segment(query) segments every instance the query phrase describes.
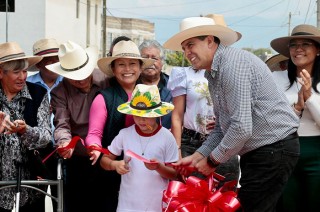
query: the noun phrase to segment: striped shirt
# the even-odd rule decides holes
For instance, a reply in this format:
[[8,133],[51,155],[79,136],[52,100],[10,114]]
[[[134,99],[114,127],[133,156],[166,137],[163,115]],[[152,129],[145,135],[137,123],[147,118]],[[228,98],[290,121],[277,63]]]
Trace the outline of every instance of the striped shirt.
[[224,46],[220,44],[214,56],[212,66],[212,70],[205,73],[205,76],[208,80],[210,93],[214,103],[216,119],[216,127],[203,144],[197,151],[207,157],[211,153],[213,158],[217,161],[223,163],[233,156],[238,154],[241,155],[263,146],[276,142],[297,131],[299,124],[299,119],[288,102],[283,92],[279,91],[273,79],[270,71],[263,61],[251,53],[247,51]]

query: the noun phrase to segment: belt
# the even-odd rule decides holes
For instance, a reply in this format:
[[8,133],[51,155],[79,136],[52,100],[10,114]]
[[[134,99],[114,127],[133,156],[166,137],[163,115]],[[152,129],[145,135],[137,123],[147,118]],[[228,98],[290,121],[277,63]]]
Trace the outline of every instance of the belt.
[[183,134],[184,134],[193,138],[194,139],[202,141],[206,140],[206,139],[208,135],[202,134],[193,130],[187,129],[188,128],[183,128]]
[[289,140],[300,136],[298,135],[297,131],[287,136],[283,139],[281,140]]

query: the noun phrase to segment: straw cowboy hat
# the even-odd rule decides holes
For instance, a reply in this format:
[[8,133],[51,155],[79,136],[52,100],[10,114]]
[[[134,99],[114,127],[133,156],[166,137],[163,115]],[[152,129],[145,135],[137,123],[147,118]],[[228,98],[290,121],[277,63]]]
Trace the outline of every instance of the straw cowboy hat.
[[292,31],[291,36],[287,36],[278,38],[272,40],[270,44],[273,49],[279,53],[287,57],[290,57],[289,48],[288,46],[291,39],[309,39],[314,41],[318,43],[320,43],[320,30],[315,27],[311,25],[303,24],[296,26]]
[[280,54],[277,54],[271,57],[267,60],[265,62],[269,68],[272,72],[275,71],[282,71],[281,67],[280,66],[280,62],[282,62],[287,60],[290,59]]
[[180,26],[180,32],[176,34],[164,43],[165,48],[177,51],[182,51],[181,43],[186,40],[193,37],[208,35],[212,35],[219,38],[222,44],[228,46],[236,42],[239,38],[238,33],[231,29],[225,26],[217,24],[212,18],[204,17],[189,17],[191,18],[186,18],[181,21]]
[[46,66],[47,69],[57,74],[69,79],[76,80],[81,80],[85,79],[91,75],[95,67],[98,56],[98,49],[95,47],[91,47],[84,49],[79,45],[69,40],[68,42],[61,44],[58,52],[59,62]]
[[113,48],[113,52],[111,57],[108,57],[102,58],[98,60],[98,66],[102,72],[106,73],[109,77],[113,76],[113,72],[111,68],[111,62],[115,60],[121,58],[137,59],[142,61],[143,63],[143,67],[141,68],[148,67],[152,65],[153,65],[154,61],[153,59],[142,58],[140,54],[139,50],[137,46],[133,41],[130,40],[126,41],[125,40],[118,42]]
[[159,117],[167,114],[171,112],[174,108],[175,107],[171,104],[166,102],[161,102],[161,100],[159,90],[157,86],[153,85],[137,84],[132,94],[132,98],[129,102],[122,104],[118,106],[117,110],[122,113],[142,117]]
[[57,41],[55,39],[51,38],[44,38],[46,39],[42,39],[35,42],[33,46],[33,54],[36,56],[48,57],[53,56],[58,56],[59,45]]
[[23,59],[27,59],[29,64],[28,67],[30,67],[36,64],[41,61],[42,57],[40,56],[26,56],[25,52],[23,51],[17,42],[6,42],[8,43],[4,43],[0,44],[0,64],[11,61]]
[[[220,14],[209,14],[204,17],[212,18],[215,22],[217,25],[221,25],[225,27],[227,27],[227,25],[225,21],[224,16]],[[237,41],[239,41],[241,39],[242,35],[240,32],[234,31],[237,33],[238,37]]]

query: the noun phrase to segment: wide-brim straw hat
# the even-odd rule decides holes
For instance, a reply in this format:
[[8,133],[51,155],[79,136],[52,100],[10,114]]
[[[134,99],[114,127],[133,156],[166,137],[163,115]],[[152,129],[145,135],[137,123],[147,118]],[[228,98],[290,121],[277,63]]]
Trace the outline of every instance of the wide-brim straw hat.
[[17,42],[8,42],[0,44],[0,64],[11,61],[19,60],[23,59],[27,59],[28,61],[28,68],[36,64],[41,61],[42,57],[40,56],[26,56],[26,54],[25,53]]
[[113,47],[113,52],[111,57],[105,57],[98,60],[98,66],[102,72],[103,72],[109,76],[113,76],[113,72],[111,66],[111,64],[114,60],[122,58],[135,59],[141,60],[143,63],[142,68],[147,67],[151,67],[149,66],[153,65],[154,61],[153,59],[143,58],[141,56],[137,45],[132,41],[131,40],[127,41],[124,40],[119,42]]
[[271,57],[267,60],[265,62],[269,68],[272,72],[275,71],[282,71],[280,66],[280,62],[282,62],[288,60],[289,58],[284,56],[280,54],[277,54]]
[[122,113],[141,117],[160,117],[169,113],[175,108],[172,104],[165,102],[161,102],[160,94],[157,85],[153,85],[137,84],[132,94],[132,98],[131,101],[124,103],[119,106],[118,106],[117,110]]
[[291,35],[289,36],[282,37],[272,40],[270,44],[272,48],[280,54],[281,54],[287,57],[290,57],[289,48],[288,46],[291,39],[309,39],[314,41],[320,44],[320,31],[314,26],[305,24],[301,24],[293,28]]
[[59,62],[46,66],[47,69],[57,74],[69,79],[76,80],[81,80],[85,79],[91,75],[96,65],[98,57],[98,49],[95,47],[90,47],[83,49],[79,44],[69,41],[68,42],[61,44],[58,52]]
[[199,36],[211,35],[219,38],[222,44],[227,46],[231,45],[236,42],[239,38],[238,33],[231,29],[225,26],[214,23],[216,22],[212,18],[204,17],[189,17],[191,18],[186,18],[181,21],[180,26],[180,32],[176,34],[166,41],[163,46],[168,49],[178,51],[182,51],[181,43],[187,39]]
[[48,57],[54,56],[58,56],[59,47],[59,43],[53,38],[44,38],[46,39],[41,39],[35,42],[33,46],[33,55],[37,56]]

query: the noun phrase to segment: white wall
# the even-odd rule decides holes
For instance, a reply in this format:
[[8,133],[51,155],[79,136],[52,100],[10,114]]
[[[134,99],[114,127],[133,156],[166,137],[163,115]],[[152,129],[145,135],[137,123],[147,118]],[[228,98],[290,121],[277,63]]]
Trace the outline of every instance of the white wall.
[[[78,20],[76,17],[76,0],[15,0],[15,13],[8,13],[8,41],[15,41],[19,43],[28,56],[32,54],[32,46],[35,41],[45,37],[50,38],[50,37],[55,38],[60,42],[64,42],[68,40],[72,40],[78,43],[83,47],[87,46],[87,0],[80,0],[80,14]],[[90,30],[90,44],[100,46],[101,40],[101,23],[102,5],[101,0],[90,0],[91,7]],[[6,13],[0,12],[0,43],[6,42]],[[95,4],[98,4],[98,21],[95,25]]]
[[[45,35],[44,28],[45,23],[44,14],[44,10],[45,0],[15,0],[15,13],[8,13],[8,41],[15,41],[19,43],[22,48],[28,55],[32,53],[32,48],[33,42]],[[0,16],[0,43],[6,42],[6,13],[1,11]]]

